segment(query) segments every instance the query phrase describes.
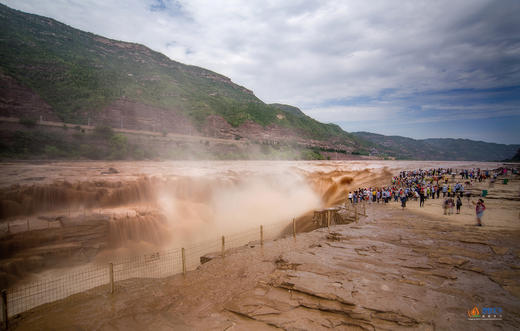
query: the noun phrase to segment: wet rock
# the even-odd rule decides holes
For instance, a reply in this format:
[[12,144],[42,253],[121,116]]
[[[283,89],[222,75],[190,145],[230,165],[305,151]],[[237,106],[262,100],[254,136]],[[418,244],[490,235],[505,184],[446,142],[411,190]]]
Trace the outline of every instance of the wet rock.
[[100,173],[102,174],[118,174],[119,172],[118,170],[112,167],[111,167],[107,170],[109,171],[104,171]]
[[459,267],[468,262],[469,260],[460,257],[442,256],[444,257],[440,257],[437,261],[442,264],[446,264],[454,266]]
[[221,253],[215,252],[213,253],[209,253],[204,255],[200,257],[200,263],[203,264],[204,264],[213,260],[221,257]]
[[500,255],[504,255],[508,253],[509,249],[508,247],[491,246],[491,248],[495,254]]
[[334,232],[330,232],[332,233],[327,234],[326,239],[330,241],[340,241],[344,238],[343,237],[340,233]]
[[425,270],[429,270],[433,269],[433,266],[428,264],[417,262],[415,263],[411,261],[408,261],[404,263],[399,264],[403,267],[412,269]]
[[469,264],[465,264],[461,266],[460,265],[460,269],[466,270],[485,275],[486,274],[484,270],[481,268],[471,263],[467,263]]
[[400,282],[409,284],[419,286],[425,286],[426,284],[425,282],[416,280],[406,279],[401,279]]
[[450,271],[442,270],[440,270],[436,269],[438,270],[433,270],[431,271],[431,275],[442,278],[452,280],[456,280],[458,277],[452,273],[448,272]]
[[505,289],[515,296],[520,299],[520,286],[516,285],[505,285],[504,288]]

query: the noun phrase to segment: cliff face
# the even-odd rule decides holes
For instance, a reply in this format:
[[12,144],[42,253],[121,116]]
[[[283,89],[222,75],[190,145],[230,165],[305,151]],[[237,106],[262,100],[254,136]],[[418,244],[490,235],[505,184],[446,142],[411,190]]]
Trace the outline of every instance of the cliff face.
[[51,106],[43,100],[40,96],[30,89],[20,84],[11,77],[5,74],[0,69],[0,116],[9,117],[36,118],[41,118],[45,120],[55,121],[59,120]]

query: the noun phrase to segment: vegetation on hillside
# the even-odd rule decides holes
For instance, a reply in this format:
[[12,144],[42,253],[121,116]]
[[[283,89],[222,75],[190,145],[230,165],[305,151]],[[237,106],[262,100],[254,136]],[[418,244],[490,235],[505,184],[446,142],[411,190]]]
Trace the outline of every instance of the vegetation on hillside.
[[0,4],[0,69],[37,93],[52,106],[62,120],[71,123],[86,123],[86,118],[98,112],[115,100],[123,98],[181,112],[188,116],[197,127],[202,127],[209,115],[218,114],[235,127],[249,120],[265,126],[275,124],[292,129],[302,137],[323,140],[334,139],[356,144],[353,137],[334,125],[320,123],[305,115],[295,107],[280,104],[268,105],[259,100],[251,91],[233,83],[226,77],[202,68],[182,64],[171,60],[165,56],[142,45],[112,40],[76,29],[51,19],[14,10]]
[[220,144],[206,140],[194,141],[189,143],[170,140],[164,137],[142,137],[136,140],[130,141],[126,135],[116,132],[110,127],[100,126],[91,131],[86,131],[78,126],[72,128],[65,126],[61,128],[57,127],[51,129],[39,126],[30,126],[20,123],[18,129],[3,132],[0,142],[0,158],[15,159],[78,159],[101,160],[132,160],[157,159],[180,160],[192,159],[197,160],[242,160],[247,159],[262,160],[318,160],[324,157],[319,153],[325,150],[308,148],[295,144],[274,144],[262,143],[258,144],[250,143],[242,145]]

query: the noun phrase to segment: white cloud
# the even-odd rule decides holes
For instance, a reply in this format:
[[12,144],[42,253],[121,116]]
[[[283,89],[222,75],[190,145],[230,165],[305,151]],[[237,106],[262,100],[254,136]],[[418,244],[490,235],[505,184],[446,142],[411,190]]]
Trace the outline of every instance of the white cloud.
[[384,107],[384,105],[378,106],[332,106],[307,110],[306,114],[323,122],[353,122],[372,121],[375,119],[384,121],[392,117],[398,109],[391,107]]

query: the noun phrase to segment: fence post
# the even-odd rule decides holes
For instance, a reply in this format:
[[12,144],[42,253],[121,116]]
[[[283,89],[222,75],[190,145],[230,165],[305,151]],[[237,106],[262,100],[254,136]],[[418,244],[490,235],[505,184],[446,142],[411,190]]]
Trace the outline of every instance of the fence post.
[[226,237],[222,236],[222,242],[221,253],[223,259],[225,255],[225,238]]
[[329,210],[327,210],[327,226],[330,230],[330,217],[331,211]]
[[355,208],[355,222],[358,222],[358,216],[357,205]]
[[110,288],[110,293],[113,294],[114,292],[114,278],[113,267],[113,263],[109,263],[109,270]]
[[181,249],[182,259],[182,270],[184,276],[186,273],[186,267],[185,252],[185,248],[183,248]]
[[366,216],[367,216],[366,211],[366,205],[364,202],[363,207],[363,215]]
[[1,291],[2,303],[2,316],[5,328],[5,330],[8,330],[8,316],[7,297],[7,291],[8,290],[4,289]]
[[295,218],[293,218],[293,238],[296,239],[296,227]]
[[264,242],[263,237],[264,237],[263,234],[263,225],[260,225],[260,243],[262,247],[263,245],[263,240]]

